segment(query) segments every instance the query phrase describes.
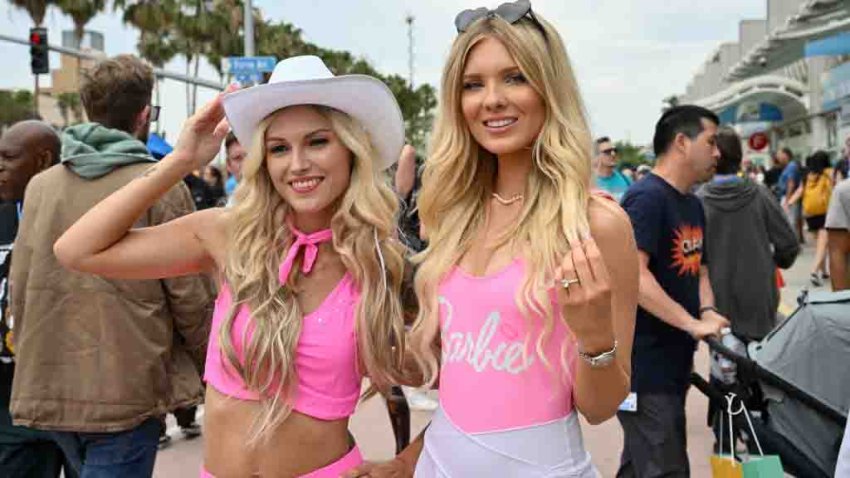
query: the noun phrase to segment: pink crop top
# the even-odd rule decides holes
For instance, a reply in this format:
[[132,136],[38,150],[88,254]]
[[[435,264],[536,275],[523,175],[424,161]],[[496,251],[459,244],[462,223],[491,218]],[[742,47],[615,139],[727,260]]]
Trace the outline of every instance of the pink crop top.
[[[442,351],[440,383],[440,403],[446,415],[466,433],[475,433],[516,429],[549,422],[569,415],[573,408],[572,390],[576,367],[577,349],[567,325],[561,320],[560,308],[553,293],[554,328],[549,340],[542,345],[549,364],[544,364],[538,355],[536,341],[542,328],[542,316],[534,315],[527,321],[515,302],[516,292],[522,285],[525,263],[519,258],[502,271],[485,277],[472,276],[456,266],[440,284],[439,293]],[[562,346],[565,342],[570,371],[564,370],[561,358]],[[524,353],[526,339],[529,345]]]
[[[302,329],[296,348],[295,365],[298,381],[296,394],[294,398],[294,410],[318,419],[331,420],[349,417],[354,411],[361,391],[361,375],[358,370],[355,331],[355,310],[360,296],[347,272],[334,289],[317,309],[303,317]],[[222,354],[219,342],[219,331],[232,305],[231,290],[224,283],[216,301],[205,365],[205,381],[219,392],[241,400],[259,400],[259,394],[246,388],[245,383]],[[243,305],[239,309],[232,326],[232,338],[235,352],[240,362],[244,363],[243,337],[248,341],[253,330],[249,308]]]

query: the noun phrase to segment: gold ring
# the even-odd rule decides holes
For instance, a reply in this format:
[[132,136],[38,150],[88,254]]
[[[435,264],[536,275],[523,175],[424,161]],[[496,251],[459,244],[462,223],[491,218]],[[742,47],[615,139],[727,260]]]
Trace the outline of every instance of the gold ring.
[[562,279],[561,282],[562,286],[565,290],[569,288],[572,284],[579,283],[579,279]]

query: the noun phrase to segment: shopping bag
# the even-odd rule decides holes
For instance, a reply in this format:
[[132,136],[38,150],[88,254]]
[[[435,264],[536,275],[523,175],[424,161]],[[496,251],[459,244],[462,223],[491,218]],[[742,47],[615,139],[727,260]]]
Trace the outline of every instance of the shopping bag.
[[732,424],[732,415],[728,413],[729,450],[729,454],[724,454],[724,412],[721,408],[719,416],[719,424],[720,428],[719,433],[718,453],[710,457],[710,464],[712,472],[712,478],[743,478],[743,468],[740,462],[738,462],[734,455],[734,442]]
[[773,455],[765,455],[761,446],[754,428],[752,422],[750,415],[744,403],[740,399],[740,406],[737,410],[733,410],[733,402],[736,396],[733,392],[726,396],[727,404],[727,408],[726,412],[729,418],[730,440],[733,444],[731,449],[734,450],[734,442],[732,436],[732,418],[734,415],[743,414],[749,426],[751,437],[755,442],[759,455],[755,456],[751,455],[748,459],[743,462],[738,464],[741,470],[741,475],[735,475],[744,478],[784,478],[784,471],[779,456]]
[[712,473],[712,478],[744,478],[743,467],[733,456],[727,455],[721,455],[719,454],[710,456],[710,462]]
[[779,457],[774,455],[763,455],[761,456],[754,456],[742,464],[743,472],[743,478],[783,478],[785,474]]

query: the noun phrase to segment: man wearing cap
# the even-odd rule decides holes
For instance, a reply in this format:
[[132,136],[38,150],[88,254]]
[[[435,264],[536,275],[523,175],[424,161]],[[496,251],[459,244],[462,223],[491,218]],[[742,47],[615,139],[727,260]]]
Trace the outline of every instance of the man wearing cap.
[[[12,388],[11,413],[15,424],[50,432],[75,471],[84,476],[148,477],[152,475],[162,415],[175,407],[196,404],[203,396],[199,373],[203,366],[213,295],[210,281],[197,275],[169,280],[112,280],[65,270],[55,258],[52,247],[61,234],[89,209],[112,192],[142,175],[155,162],[144,145],[151,118],[152,68],[134,56],[122,55],[102,61],[84,73],[80,96],[90,122],[66,128],[62,140],[62,162],[37,175],[28,185],[11,269],[12,295],[17,366]],[[145,213],[137,225],[143,226],[160,224],[193,211],[192,200],[185,186],[179,183]]]

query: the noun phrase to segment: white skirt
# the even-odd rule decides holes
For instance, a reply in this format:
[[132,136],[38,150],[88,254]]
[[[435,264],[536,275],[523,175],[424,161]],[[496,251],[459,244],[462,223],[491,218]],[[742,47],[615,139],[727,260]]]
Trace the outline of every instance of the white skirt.
[[416,467],[415,478],[464,478],[468,477],[521,478],[597,478],[599,474],[592,464],[590,456],[583,446],[581,431],[576,412],[555,421],[514,430],[469,434],[462,431],[438,407],[425,434],[423,450]]

